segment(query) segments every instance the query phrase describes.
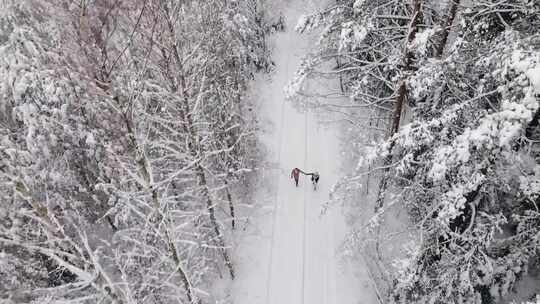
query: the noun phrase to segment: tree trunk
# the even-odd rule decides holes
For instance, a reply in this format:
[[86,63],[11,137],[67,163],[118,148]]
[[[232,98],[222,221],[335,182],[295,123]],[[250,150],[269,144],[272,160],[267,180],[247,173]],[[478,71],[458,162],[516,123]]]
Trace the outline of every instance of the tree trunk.
[[[343,82],[343,76],[340,72],[339,75],[339,77],[340,89],[342,93],[345,93],[345,90]],[[339,56],[337,58],[336,56],[336,61],[337,67],[336,65],[336,70],[340,70],[342,66]]]
[[540,121],[540,107],[535,113],[532,120],[529,122],[525,130],[525,137],[528,139],[532,140],[534,138],[532,138],[534,134],[535,129],[537,129],[539,125]]
[[[178,69],[177,74],[180,84],[179,88],[182,98],[182,109],[183,127],[188,137],[188,151],[194,159],[198,159],[206,151],[200,151],[200,138],[195,128],[188,96],[189,96],[183,65],[178,48],[174,26],[171,22],[170,14],[166,6],[163,7],[166,14],[168,30],[173,42],[172,51],[176,65]],[[221,252],[232,279],[236,278],[235,277],[233,265],[225,245],[225,242],[221,233],[216,219],[214,206],[207,183],[203,166],[199,159],[194,166],[198,179],[198,185],[201,189],[202,199],[205,201],[210,220],[217,238]],[[204,82],[200,86],[204,86]]]
[[[141,176],[146,184],[145,187],[148,189],[140,189],[143,190],[150,190],[155,211],[156,216],[150,220],[156,224],[156,229],[159,229],[160,216],[159,209],[160,209],[159,194],[153,183],[153,179],[150,173],[151,172],[150,165],[147,159],[143,148],[138,144],[135,133],[135,129],[131,120],[128,114],[124,114],[124,118],[129,138],[139,171],[141,172]],[[194,293],[193,288],[186,272],[183,266],[174,241],[170,234],[170,225],[165,225],[165,237],[174,261],[175,262],[177,271],[181,279],[185,289],[187,298],[191,304],[196,304],[201,303],[197,299]],[[167,217],[166,221],[170,224],[170,219]],[[126,111],[129,113],[132,111]]]
[[[232,278],[234,279],[234,269],[230,258],[226,248],[225,243],[215,216],[215,210],[213,200],[212,200],[208,186],[204,169],[199,159],[195,167],[196,173],[198,177],[198,186],[201,187],[202,198],[206,203],[207,209],[211,223],[215,232],[223,258]],[[204,151],[200,151],[200,139],[195,128],[187,95],[185,78],[183,74],[179,75],[181,86],[183,89],[183,102],[184,128],[189,137],[188,146],[189,152],[195,160],[200,157],[201,152],[204,153]],[[177,52],[175,52],[178,61],[180,59]]]
[[219,246],[226,265],[229,271],[231,278],[233,279],[235,278],[235,274],[233,265],[225,245],[225,242],[219,228],[219,226],[215,216],[215,209],[210,194],[209,189],[207,185],[206,179],[203,167],[199,164],[196,168],[197,173],[199,180],[199,186],[202,187],[202,194],[206,201],[207,208],[210,220],[217,238],[218,240],[218,246]]
[[448,19],[447,17],[446,22],[443,27],[443,31],[441,36],[441,40],[437,46],[436,50],[435,57],[440,58],[442,57],[449,35],[451,31],[451,28],[454,22],[455,18],[457,14],[457,10],[460,4],[460,0],[451,0],[450,7],[448,14]]
[[173,259],[177,267],[177,269],[183,283],[188,299],[191,304],[199,304],[202,302],[197,299],[193,291],[193,288],[191,284],[184,269],[180,258],[176,246],[170,237],[168,229],[166,229],[166,236],[170,249],[172,253]]
[[388,175],[392,161],[392,151],[395,143],[391,138],[398,132],[404,103],[407,95],[407,81],[409,76],[408,73],[411,69],[411,65],[414,54],[409,48],[408,45],[414,40],[419,27],[419,22],[421,14],[422,0],[412,0],[413,8],[413,14],[410,23],[408,36],[404,48],[405,48],[404,53],[402,75],[398,85],[396,101],[395,100],[391,124],[388,138],[392,141],[388,150],[388,154],[383,161],[383,174],[379,186],[377,198],[375,205],[375,213],[383,206],[385,194],[388,183]]
[[235,228],[235,211],[233,202],[232,197],[230,193],[229,188],[228,182],[225,178],[224,182],[226,193],[227,198],[229,205],[231,220],[231,226],[234,231]]

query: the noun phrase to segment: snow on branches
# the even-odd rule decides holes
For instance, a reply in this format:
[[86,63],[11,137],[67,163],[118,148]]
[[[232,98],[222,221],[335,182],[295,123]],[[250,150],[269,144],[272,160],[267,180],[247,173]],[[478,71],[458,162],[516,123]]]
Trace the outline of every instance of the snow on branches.
[[[234,226],[235,191],[246,192],[244,182],[255,165],[257,140],[254,135],[255,121],[246,92],[253,73],[269,63],[256,1],[232,2],[216,0],[202,2],[132,1],[126,7],[123,2],[84,1],[79,4],[25,0],[0,3],[0,197],[5,204],[0,205],[0,276],[0,294],[7,294],[14,302],[137,303],[180,301],[194,304],[212,296],[208,289],[224,270],[234,277],[234,266],[229,253],[229,232]],[[16,271],[17,279],[6,275]]]
[[[362,205],[368,200],[375,205],[377,219],[384,219],[385,201],[395,207],[398,201],[408,213],[416,234],[421,236],[407,258],[398,263],[395,285],[388,288],[392,303],[486,303],[507,297],[518,282],[526,277],[529,261],[538,258],[538,198],[537,182],[540,163],[540,91],[540,37],[536,29],[540,26],[540,7],[538,2],[527,0],[483,1],[351,1],[341,1],[314,15],[317,23],[308,18],[301,21],[301,30],[315,23],[322,27],[320,44],[292,83],[306,83],[312,79],[336,78],[344,98],[313,101],[302,104],[321,107],[338,116],[354,131],[348,132],[347,154],[356,154],[359,165],[340,181],[335,197],[341,199],[362,197]],[[373,178],[380,179],[378,197],[374,199],[369,186],[374,184]],[[358,187],[364,181],[367,187]]]

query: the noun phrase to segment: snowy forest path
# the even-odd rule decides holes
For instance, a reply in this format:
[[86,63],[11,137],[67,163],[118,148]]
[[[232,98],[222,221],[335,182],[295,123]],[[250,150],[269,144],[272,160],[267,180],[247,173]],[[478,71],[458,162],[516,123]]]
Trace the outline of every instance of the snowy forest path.
[[[339,207],[325,209],[332,186],[338,181],[341,162],[337,128],[320,126],[314,113],[303,113],[294,107],[286,98],[284,89],[293,77],[302,60],[314,44],[314,36],[297,34],[294,30],[296,22],[301,15],[315,10],[316,6],[310,1],[291,2],[283,11],[286,22],[285,31],[275,34],[273,38],[273,57],[276,67],[270,81],[266,79],[259,83],[255,93],[261,100],[260,115],[274,126],[269,133],[260,135],[272,153],[272,161],[276,166],[273,175],[276,184],[264,205],[271,212],[262,215],[257,228],[247,234],[235,250],[239,275],[233,287],[233,304],[343,304],[376,303],[364,271],[348,264],[340,259],[340,246],[346,235],[345,219]],[[318,171],[320,175],[319,187],[314,191],[309,175],[301,174],[298,188],[291,177],[291,170],[296,167],[307,173]]]

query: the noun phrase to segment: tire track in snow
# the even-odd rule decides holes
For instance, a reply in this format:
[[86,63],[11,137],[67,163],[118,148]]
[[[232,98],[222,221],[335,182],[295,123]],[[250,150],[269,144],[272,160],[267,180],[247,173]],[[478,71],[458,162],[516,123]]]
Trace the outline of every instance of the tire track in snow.
[[[279,198],[280,184],[278,181],[277,185],[276,194],[274,201],[274,205],[272,226],[269,261],[268,265],[266,285],[266,303],[269,304],[270,303],[271,289],[271,283],[273,267],[274,259],[275,236],[275,232],[278,218],[277,215],[279,211]],[[281,170],[281,151],[283,144],[283,135],[285,108],[285,100],[281,100],[280,122],[280,126],[278,138],[278,150],[277,161],[276,163]],[[280,172],[278,176],[281,175]]]
[[[307,230],[307,211],[306,207],[307,195],[308,187],[305,187],[304,190],[303,209],[304,213],[303,220],[303,229],[302,240],[303,244],[302,249],[302,288],[301,293],[302,291],[301,303],[305,304],[305,298],[306,288],[305,284],[306,268],[306,248],[307,236],[306,238]],[[304,115],[304,162],[303,164],[304,168],[307,168],[307,162],[308,154],[307,156],[308,148],[308,114],[307,111]]]

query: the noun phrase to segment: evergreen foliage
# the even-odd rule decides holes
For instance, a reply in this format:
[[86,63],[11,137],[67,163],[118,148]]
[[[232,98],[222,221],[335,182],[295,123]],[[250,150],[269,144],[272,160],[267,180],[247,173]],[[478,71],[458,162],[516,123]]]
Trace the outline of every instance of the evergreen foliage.
[[[345,119],[359,133],[371,127],[372,137],[352,134],[361,148],[357,154],[360,159],[358,168],[340,183],[342,192],[361,192],[358,180],[373,173],[381,180],[378,197],[371,198],[379,216],[384,213],[389,194],[407,211],[419,238],[407,259],[395,272],[387,296],[394,303],[491,303],[503,299],[526,274],[529,266],[540,255],[540,135],[539,121],[540,111],[540,3],[527,0],[483,1],[440,1],[344,0],[331,5],[327,10],[306,17],[299,21],[298,31],[322,27],[320,45],[297,74],[290,86],[304,104],[334,110],[347,107]],[[329,76],[340,81],[346,102],[336,103],[321,99],[303,100],[303,88],[309,80]],[[402,102],[406,103],[407,117],[403,116]],[[331,61],[339,63],[328,68]],[[368,155],[363,163],[361,155]]]

